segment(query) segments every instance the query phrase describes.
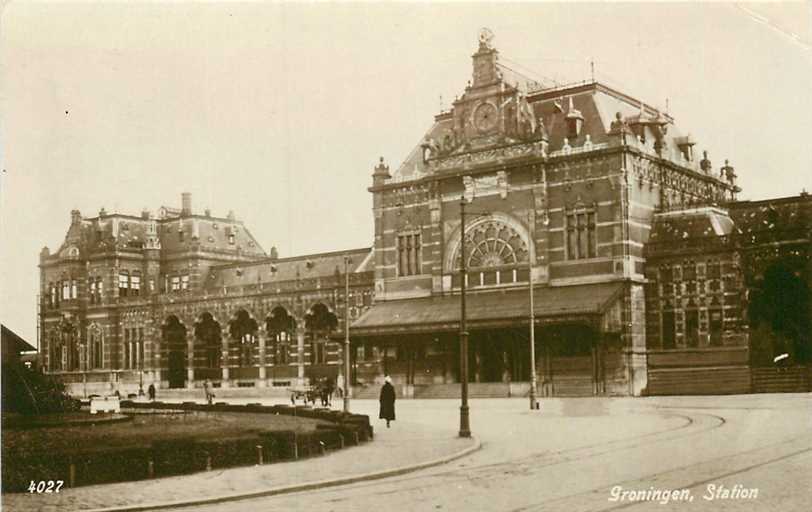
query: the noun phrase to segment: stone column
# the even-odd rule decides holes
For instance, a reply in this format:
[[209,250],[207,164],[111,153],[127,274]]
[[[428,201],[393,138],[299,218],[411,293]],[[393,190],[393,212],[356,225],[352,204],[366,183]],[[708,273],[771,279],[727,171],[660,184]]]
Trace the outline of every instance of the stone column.
[[222,349],[221,364],[222,375],[221,388],[229,388],[229,381],[230,377],[229,372],[229,335],[227,329],[223,328],[221,336]]
[[266,334],[261,326],[258,333],[259,353],[259,378],[258,387],[265,387],[266,385]]
[[195,362],[194,353],[194,334],[187,331],[186,342],[187,340],[187,378],[186,387],[190,389],[194,388],[194,360]]
[[304,368],[304,353],[305,331],[305,322],[304,318],[296,319],[297,351],[297,364],[298,368],[297,379],[298,386],[304,386],[305,381]]

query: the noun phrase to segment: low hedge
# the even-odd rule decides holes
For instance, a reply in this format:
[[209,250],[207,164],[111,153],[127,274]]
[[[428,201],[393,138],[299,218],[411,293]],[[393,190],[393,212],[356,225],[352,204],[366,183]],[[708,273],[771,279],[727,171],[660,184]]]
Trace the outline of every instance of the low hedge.
[[71,464],[74,469],[75,486],[145,479],[152,477],[178,475],[206,470],[209,465],[212,469],[257,464],[261,450],[263,464],[273,462],[320,455],[325,451],[338,449],[371,439],[373,432],[368,416],[301,406],[293,407],[285,405],[265,406],[260,404],[234,405],[223,403],[208,405],[194,403],[172,404],[160,402],[135,402],[127,400],[121,402],[122,408],[187,411],[226,412],[243,412],[292,415],[328,421],[329,425],[320,424],[315,431],[298,434],[290,430],[260,433],[254,438],[224,439],[202,442],[186,438],[155,441],[149,446],[76,453],[57,453],[32,450],[3,450],[2,485],[4,492],[25,492],[31,480],[64,480],[69,486]]

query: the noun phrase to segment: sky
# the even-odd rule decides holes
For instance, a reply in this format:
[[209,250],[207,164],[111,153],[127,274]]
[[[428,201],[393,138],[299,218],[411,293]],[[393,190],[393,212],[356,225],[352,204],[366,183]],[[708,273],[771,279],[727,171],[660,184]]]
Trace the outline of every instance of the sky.
[[320,4],[262,3],[79,3],[11,2],[3,4],[0,22],[0,278],[0,321],[34,344],[36,337],[36,297],[39,279],[38,254],[44,245],[55,251],[65,238],[72,208],[94,217],[100,209],[132,214],[180,204],[181,192],[192,192],[194,209],[223,216],[232,209],[267,251],[275,245],[281,256],[372,246],[371,173],[380,155],[394,169],[419,142],[438,112],[464,91],[480,27],[489,27],[503,63],[549,82],[565,83],[590,79],[590,61],[595,63],[595,78],[672,113],[681,129],[690,132],[718,169],[727,158],[737,170],[744,200],[786,196],[812,189],[812,106],[812,36],[810,3],[733,4],[669,3]]

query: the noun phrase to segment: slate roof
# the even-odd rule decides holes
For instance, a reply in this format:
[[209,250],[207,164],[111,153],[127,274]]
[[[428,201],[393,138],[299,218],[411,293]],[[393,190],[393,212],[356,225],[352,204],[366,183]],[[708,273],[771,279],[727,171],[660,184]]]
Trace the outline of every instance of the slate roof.
[[221,265],[212,268],[205,285],[210,288],[218,288],[251,284],[259,282],[268,283],[289,281],[299,279],[309,279],[331,277],[344,274],[344,257],[348,255],[351,259],[350,269],[351,273],[368,272],[374,270],[374,264],[371,247],[350,250],[274,259],[266,258],[256,262]]

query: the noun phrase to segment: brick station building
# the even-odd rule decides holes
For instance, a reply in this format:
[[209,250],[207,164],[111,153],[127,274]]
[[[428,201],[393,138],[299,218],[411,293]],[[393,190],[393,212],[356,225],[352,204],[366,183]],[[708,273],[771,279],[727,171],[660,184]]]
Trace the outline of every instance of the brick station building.
[[[345,308],[354,319],[372,302],[371,252],[369,248],[280,259],[273,248],[267,256],[246,227],[230,213],[226,218],[193,213],[191,195],[184,193],[181,210],[162,207],[156,216],[146,210],[139,217],[100,211],[97,217],[86,218],[74,210],[65,240],[55,255],[44,248],[40,256],[43,365],[51,373],[59,374],[75,393],[134,392],[152,382],[163,388],[199,387],[206,378],[221,387],[278,387],[284,389],[321,377],[337,378],[341,362],[341,345],[330,336],[343,328]],[[345,307],[345,286],[349,272],[349,308]]]
[[[240,221],[194,214],[187,196],[180,211],[162,207],[157,217],[101,214],[89,219],[73,211],[67,238],[58,251],[40,255],[44,366],[74,385],[136,388],[144,379],[168,387],[192,387],[209,377],[219,386],[282,387],[340,373],[345,300],[350,304],[352,377],[356,396],[373,396],[384,374],[391,374],[402,396],[459,396],[459,366],[461,202],[465,201],[470,388],[473,396],[513,396],[527,394],[530,377],[530,283],[533,287],[537,372],[542,396],[632,395],[679,392],[741,392],[753,389],[753,353],[768,354],[792,344],[794,362],[805,363],[808,336],[791,334],[809,323],[809,229],[809,195],[764,202],[737,202],[736,173],[729,163],[717,169],[670,114],[597,81],[547,89],[500,63],[486,31],[472,57],[473,75],[449,111],[441,112],[405,160],[392,171],[382,157],[372,173],[374,240],[373,248],[286,258],[265,254]],[[795,283],[802,307],[793,328],[750,313],[753,295],[769,302],[764,279]],[[349,256],[350,297],[344,297],[344,259]],[[751,327],[760,324],[758,350],[751,350]]]

